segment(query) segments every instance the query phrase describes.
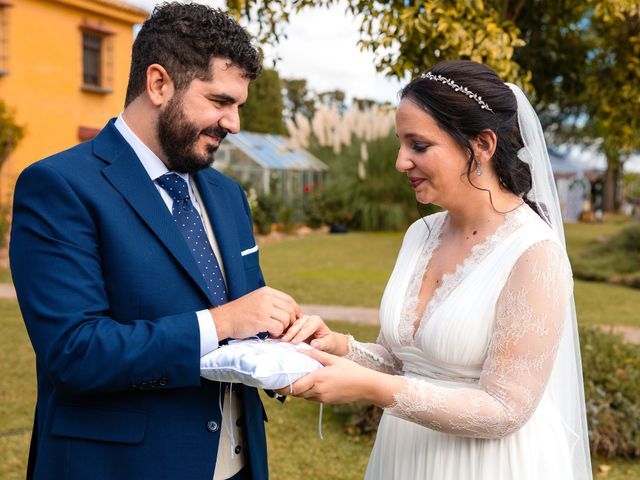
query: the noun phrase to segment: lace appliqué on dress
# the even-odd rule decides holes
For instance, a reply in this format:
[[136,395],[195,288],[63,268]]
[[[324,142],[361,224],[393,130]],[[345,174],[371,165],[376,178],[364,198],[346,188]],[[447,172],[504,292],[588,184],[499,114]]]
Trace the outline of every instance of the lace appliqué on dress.
[[414,378],[407,378],[404,388],[394,396],[395,403],[389,409],[389,413],[439,431],[476,438],[501,438],[517,430],[531,417],[543,394],[550,375],[562,332],[572,285],[570,268],[564,251],[557,243],[547,240],[534,244],[518,259],[499,297],[496,308],[496,317],[487,355],[477,388],[449,388]]
[[417,329],[415,328],[416,320],[416,312],[419,300],[419,293],[422,283],[423,276],[434,251],[440,244],[442,228],[446,220],[446,214],[444,214],[437,225],[437,234],[434,241],[427,242],[414,271],[408,288],[405,297],[398,329],[401,344],[408,345],[413,343],[425,326],[435,310],[448,295],[455,289],[468,273],[472,269],[477,265],[501,242],[523,225],[528,215],[534,213],[522,206],[505,215],[505,219],[495,232],[480,243],[473,246],[468,256],[459,264],[453,272],[444,274],[440,286],[436,288],[421,317]]
[[395,356],[391,353],[391,349],[384,337],[380,332],[376,343],[362,343],[355,340],[351,335],[347,335],[348,339],[348,352],[344,358],[351,360],[362,366],[385,373],[394,374],[400,373],[402,366],[402,362]]

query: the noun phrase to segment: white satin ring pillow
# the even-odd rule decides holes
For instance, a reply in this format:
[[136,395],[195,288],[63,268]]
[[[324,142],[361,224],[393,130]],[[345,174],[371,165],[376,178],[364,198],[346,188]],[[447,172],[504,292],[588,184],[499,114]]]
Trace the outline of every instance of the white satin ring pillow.
[[201,358],[200,372],[201,376],[210,380],[232,383],[240,383],[251,386],[266,389],[279,389],[290,385],[305,375],[322,367],[321,363],[298,350],[312,348],[304,343],[297,345],[272,339],[263,340],[251,338],[242,340],[235,340],[209,353]]

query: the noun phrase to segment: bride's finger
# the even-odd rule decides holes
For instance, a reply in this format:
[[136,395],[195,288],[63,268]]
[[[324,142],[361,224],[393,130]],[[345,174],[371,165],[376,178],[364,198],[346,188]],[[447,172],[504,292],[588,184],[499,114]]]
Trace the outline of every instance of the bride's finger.
[[[308,317],[303,316],[289,327],[285,334],[281,339],[288,342],[299,336],[298,334],[308,322]],[[299,343],[299,339],[298,342],[292,342],[295,343]]]
[[327,366],[335,364],[337,359],[339,359],[339,357],[317,349],[306,349],[301,351],[310,356],[320,362],[323,366]]
[[308,395],[310,390],[311,390],[315,384],[314,376],[312,374],[308,374],[303,377],[295,382],[289,387],[285,387],[281,390],[286,391],[285,395],[291,395],[300,397],[305,398],[305,394]]
[[309,320],[303,324],[299,330],[296,334],[290,341],[295,344],[302,342],[313,336],[318,330],[319,325],[315,322],[313,320]]

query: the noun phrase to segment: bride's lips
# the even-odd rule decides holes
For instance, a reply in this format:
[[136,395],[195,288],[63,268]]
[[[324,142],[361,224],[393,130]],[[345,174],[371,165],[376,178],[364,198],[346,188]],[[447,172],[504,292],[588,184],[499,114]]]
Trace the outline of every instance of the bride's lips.
[[415,177],[408,177],[408,179],[414,189],[418,187],[419,185],[425,181],[425,178]]

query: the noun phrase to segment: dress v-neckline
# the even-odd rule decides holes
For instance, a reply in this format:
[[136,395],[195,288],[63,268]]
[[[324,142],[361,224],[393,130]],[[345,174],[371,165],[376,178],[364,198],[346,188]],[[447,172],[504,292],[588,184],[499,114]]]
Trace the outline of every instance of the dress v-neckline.
[[442,275],[440,284],[436,287],[427,302],[419,319],[416,310],[419,301],[418,297],[424,274],[430,263],[434,252],[440,245],[443,231],[448,219],[448,212],[443,212],[440,221],[437,225],[437,238],[432,242],[426,242],[407,289],[402,310],[400,330],[400,339],[403,344],[414,344],[437,309],[461,283],[467,274],[481,262],[507,234],[516,229],[520,222],[514,222],[513,219],[519,211],[523,210],[522,205],[506,214],[503,221],[492,234],[488,235],[484,240],[474,245],[470,250],[468,255],[458,263],[453,271]]

